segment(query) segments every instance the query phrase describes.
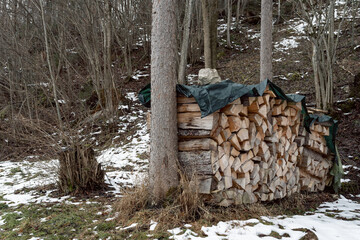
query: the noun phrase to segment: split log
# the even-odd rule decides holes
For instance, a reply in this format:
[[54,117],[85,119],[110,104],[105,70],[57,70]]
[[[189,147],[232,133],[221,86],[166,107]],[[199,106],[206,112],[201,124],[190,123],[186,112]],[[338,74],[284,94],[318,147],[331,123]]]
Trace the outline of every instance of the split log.
[[213,140],[209,138],[203,138],[201,139],[194,139],[186,141],[180,141],[178,144],[178,150],[181,151],[188,151],[207,150],[217,150],[217,143]]
[[178,113],[183,112],[200,112],[200,108],[198,104],[196,103],[194,104],[179,104],[177,107],[177,109]]
[[212,151],[192,151],[190,152],[179,152],[178,154],[179,162],[182,167],[187,175],[187,176],[191,178],[194,174],[205,175],[210,175],[214,174],[212,167],[212,162],[216,162],[217,158],[213,160],[210,158],[215,156],[211,154]]
[[183,129],[195,129],[212,130],[214,125],[215,125],[218,120],[218,113],[214,113],[204,118],[201,118],[201,113],[197,112],[188,112],[186,113],[178,113],[178,128]]

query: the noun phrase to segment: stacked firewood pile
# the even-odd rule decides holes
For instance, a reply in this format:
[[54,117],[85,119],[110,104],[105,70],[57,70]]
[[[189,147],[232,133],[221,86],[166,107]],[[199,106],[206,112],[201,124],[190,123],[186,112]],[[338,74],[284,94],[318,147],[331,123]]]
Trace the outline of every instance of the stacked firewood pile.
[[298,165],[300,169],[300,178],[301,190],[306,190],[312,192],[323,191],[325,187],[331,183],[332,179],[328,174],[333,164],[333,157],[329,154],[329,150],[327,147],[324,136],[329,136],[329,125],[316,123],[311,126],[311,134],[303,130],[298,138],[299,143],[300,143],[304,146],[304,150],[302,155],[299,161]]
[[258,97],[241,97],[207,117],[201,118],[200,109],[194,98],[189,98],[179,95],[178,100],[179,161],[185,173],[190,177],[196,176],[199,192],[211,196],[213,201],[222,206],[228,206],[232,204],[251,203],[259,201],[269,201],[290,195],[301,190],[315,191],[324,189],[326,183],[332,180],[327,176],[332,163],[323,136],[329,134],[329,127],[315,124],[311,135],[301,129],[301,104],[278,99],[272,91],[267,89],[263,95]]

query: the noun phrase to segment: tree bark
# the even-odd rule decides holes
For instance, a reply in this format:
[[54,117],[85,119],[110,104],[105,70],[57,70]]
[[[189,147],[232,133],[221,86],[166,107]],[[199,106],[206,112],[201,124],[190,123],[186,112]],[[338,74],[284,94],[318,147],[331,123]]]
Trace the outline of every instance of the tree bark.
[[271,80],[273,75],[272,70],[272,0],[262,0],[261,3],[261,38],[260,61],[260,81],[267,79]]
[[152,193],[154,202],[159,203],[162,198],[164,198],[169,189],[178,185],[177,144],[177,116],[176,93],[177,71],[177,45],[176,0],[163,0],[161,1],[153,1],[152,28],[152,39],[151,43],[152,47],[151,60],[151,82],[152,86],[151,97],[152,105],[151,109],[152,113],[151,124],[151,148],[149,169],[150,181],[150,189]]
[[210,31],[210,24],[209,11],[209,7],[208,0],[202,0],[202,10],[203,22],[204,42],[204,52],[205,68],[211,68],[211,50]]
[[205,64],[205,68],[209,68],[216,69],[217,51],[217,21],[218,17],[217,6],[217,0],[202,0],[202,12],[203,18],[204,40],[204,52]]
[[239,30],[239,27],[240,23],[239,25],[240,17],[240,2],[241,4],[240,0],[237,0],[236,11],[236,29]]
[[278,14],[277,19],[277,21],[275,22],[280,23],[281,17],[281,0],[278,0],[278,7],[277,5],[278,9],[277,8],[278,13],[276,14]]
[[312,62],[314,74],[314,80],[316,99],[316,106],[317,108],[321,108],[321,102],[322,104],[321,98],[320,85],[319,72],[318,61],[318,57],[317,59],[318,53],[317,46],[315,42],[313,42],[312,45]]
[[232,0],[227,0],[227,10],[228,8],[227,13],[227,47],[230,48],[231,48],[231,40],[230,35],[232,15]]
[[218,12],[218,1],[216,0],[210,0],[210,8],[209,6],[210,14],[209,12],[210,20],[210,35],[211,55],[211,68],[214,69],[217,67],[217,42],[218,34],[217,30]]
[[113,100],[113,94],[117,94],[116,93],[114,85],[112,78],[111,59],[111,35],[112,37],[111,28],[111,8],[109,0],[105,1],[103,28],[103,46],[104,52],[103,56],[104,66],[104,86],[105,104],[108,116],[112,122],[113,118],[112,115],[115,111],[115,108]]
[[42,20],[44,34],[44,38],[45,46],[46,56],[49,72],[52,85],[55,103],[57,115],[59,123],[60,128],[63,129],[63,125],[60,110],[60,108],[57,95],[56,81],[50,58],[50,53],[48,41],[46,24],[45,20],[43,4],[43,0],[41,0],[40,3],[41,16]]
[[194,0],[187,0],[186,2],[186,6],[184,22],[184,31],[182,43],[179,68],[178,76],[178,80],[180,84],[186,84],[185,74],[186,70],[188,52],[189,40],[190,28],[191,24],[191,20],[193,5]]

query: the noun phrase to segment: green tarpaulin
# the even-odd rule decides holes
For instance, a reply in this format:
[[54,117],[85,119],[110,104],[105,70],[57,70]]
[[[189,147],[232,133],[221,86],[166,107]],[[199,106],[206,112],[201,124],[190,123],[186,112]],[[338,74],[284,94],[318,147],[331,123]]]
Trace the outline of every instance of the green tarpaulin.
[[[340,180],[344,174],[343,171],[340,158],[335,143],[335,138],[337,130],[338,122],[329,116],[323,115],[308,114],[308,113],[305,103],[305,96],[296,94],[285,94],[280,87],[277,86],[269,80],[265,80],[256,85],[247,85],[235,83],[229,80],[218,83],[201,86],[190,86],[178,84],[176,87],[177,91],[188,97],[194,97],[200,107],[202,118],[222,108],[231,102],[244,96],[253,97],[262,96],[267,86],[275,93],[278,99],[282,99],[291,102],[301,102],[305,129],[310,133],[310,127],[315,121],[320,122],[327,122],[331,123],[330,131],[330,135],[325,137],[328,147],[335,156],[334,164],[330,173],[334,176],[333,185],[336,192],[337,192],[341,185]],[[151,103],[151,87],[149,83],[139,93],[139,99],[142,104],[147,107],[150,107]]]

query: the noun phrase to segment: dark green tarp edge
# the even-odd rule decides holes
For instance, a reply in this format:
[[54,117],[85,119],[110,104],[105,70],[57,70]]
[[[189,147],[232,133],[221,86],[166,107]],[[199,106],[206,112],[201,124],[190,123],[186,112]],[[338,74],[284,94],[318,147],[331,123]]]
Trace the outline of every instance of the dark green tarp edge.
[[[315,121],[320,122],[327,122],[331,123],[329,136],[324,137],[328,147],[335,156],[334,163],[330,173],[334,177],[333,182],[333,188],[337,193],[341,186],[341,182],[340,180],[344,174],[339,154],[335,143],[335,139],[338,126],[338,122],[329,116],[323,115],[309,114],[306,107],[305,96],[297,94],[285,94],[282,89],[269,80],[265,80],[257,84],[251,85],[247,85],[235,83],[230,80],[226,80],[219,83],[202,86],[197,86],[177,85],[176,90],[186,96],[195,98],[200,108],[202,117],[205,117],[218,110],[237,99],[246,96],[251,97],[262,96],[267,86],[274,92],[277,98],[292,102],[301,102],[305,129],[310,133],[310,127]],[[139,93],[139,99],[142,104],[147,107],[151,107],[151,87],[148,83]]]

